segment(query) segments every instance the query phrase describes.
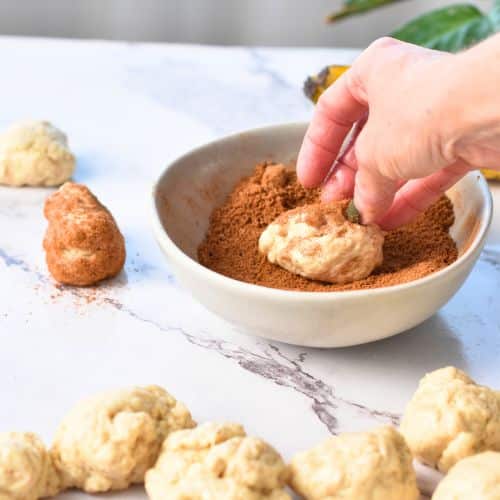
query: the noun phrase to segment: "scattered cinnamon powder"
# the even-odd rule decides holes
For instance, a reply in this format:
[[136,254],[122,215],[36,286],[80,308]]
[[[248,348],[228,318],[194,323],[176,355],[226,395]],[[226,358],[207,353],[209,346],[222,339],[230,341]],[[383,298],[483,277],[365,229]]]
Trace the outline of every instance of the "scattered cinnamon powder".
[[303,205],[319,201],[319,190],[307,190],[300,186],[294,172],[282,165],[262,163],[257,165],[253,174],[239,183],[222,206],[213,211],[206,237],[198,249],[198,257],[201,264],[221,274],[242,281],[273,288],[307,291],[334,291],[384,287],[411,281],[432,273],[452,263],[457,257],[457,248],[448,231],[454,220],[453,208],[449,198],[443,197],[412,223],[388,233],[385,240],[383,264],[368,278],[348,284],[338,285],[313,281],[293,274],[269,262],[258,250],[258,239],[265,227],[284,211]]

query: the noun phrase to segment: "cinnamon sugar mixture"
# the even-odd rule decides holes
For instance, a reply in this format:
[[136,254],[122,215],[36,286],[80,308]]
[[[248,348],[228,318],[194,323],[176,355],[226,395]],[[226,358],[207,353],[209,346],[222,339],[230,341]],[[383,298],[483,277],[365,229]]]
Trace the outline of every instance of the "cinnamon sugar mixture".
[[221,274],[242,281],[273,288],[307,291],[334,291],[384,287],[411,281],[432,273],[452,263],[457,257],[457,248],[448,231],[454,220],[453,207],[448,198],[443,197],[412,223],[388,233],[385,240],[383,264],[369,277],[349,284],[337,285],[309,280],[293,274],[269,262],[258,250],[258,239],[265,227],[284,211],[306,204],[319,202],[319,190],[307,190],[300,186],[293,171],[283,166],[263,163],[256,166],[254,173],[239,183],[222,206],[213,211],[206,237],[198,249],[198,257],[201,264]]

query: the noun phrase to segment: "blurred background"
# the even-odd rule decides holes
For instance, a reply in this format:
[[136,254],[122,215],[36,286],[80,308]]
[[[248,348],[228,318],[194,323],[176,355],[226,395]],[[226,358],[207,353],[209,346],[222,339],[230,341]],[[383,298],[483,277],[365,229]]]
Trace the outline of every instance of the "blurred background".
[[[457,0],[416,0],[400,3],[332,25],[325,24],[325,16],[340,6],[340,0],[0,0],[0,34],[5,35],[108,39],[119,40],[231,45],[300,46],[330,46],[363,47],[379,36],[384,35],[416,15],[436,7],[457,3]],[[487,8],[492,2],[486,0],[474,2],[477,6]]]

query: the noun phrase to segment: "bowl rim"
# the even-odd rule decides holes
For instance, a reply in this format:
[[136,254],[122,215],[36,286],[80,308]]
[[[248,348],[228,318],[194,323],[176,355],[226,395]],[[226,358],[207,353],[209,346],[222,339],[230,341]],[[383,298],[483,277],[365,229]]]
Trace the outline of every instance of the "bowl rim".
[[206,150],[225,142],[236,140],[243,135],[259,135],[263,133],[289,128],[307,128],[308,122],[296,121],[258,127],[233,133],[208,142],[191,149],[168,163],[152,186],[150,204],[153,232],[160,246],[165,252],[169,258],[177,259],[184,265],[193,269],[202,279],[215,281],[219,285],[230,289],[234,292],[258,296],[266,295],[269,300],[286,300],[305,302],[329,302],[333,299],[344,299],[384,295],[396,293],[413,288],[423,287],[460,268],[478,249],[482,247],[492,220],[493,210],[493,202],[491,193],[486,180],[482,173],[478,170],[471,171],[466,175],[477,175],[478,186],[485,200],[484,216],[480,221],[480,226],[472,242],[466,250],[452,263],[440,270],[418,279],[403,283],[384,287],[354,290],[322,292],[289,290],[278,289],[245,282],[223,275],[204,266],[189,256],[175,244],[162,224],[159,212],[157,208],[157,197],[162,180],[171,167],[184,161],[194,154],[199,154]]

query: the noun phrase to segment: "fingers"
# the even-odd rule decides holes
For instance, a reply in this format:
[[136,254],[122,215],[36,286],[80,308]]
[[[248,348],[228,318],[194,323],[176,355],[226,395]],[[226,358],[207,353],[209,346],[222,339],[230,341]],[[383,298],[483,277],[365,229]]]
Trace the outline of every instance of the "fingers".
[[352,67],[334,84],[326,90],[319,100],[304,139],[297,161],[297,172],[299,180],[306,188],[318,187],[324,180],[331,168],[339,153],[345,138],[355,122],[364,116],[367,110],[366,104],[353,94],[355,90],[352,74]]
[[330,178],[328,179],[323,187],[322,194],[322,200],[326,202],[346,199],[352,197],[354,189],[357,166],[355,157],[354,148],[350,147],[343,156],[337,160]]
[[377,221],[388,211],[392,204],[399,185],[398,181],[383,176],[377,168],[367,166],[363,163],[363,167],[358,169],[356,177],[354,192],[354,203],[361,215],[363,223],[372,223]]
[[445,192],[448,189],[464,176],[464,175],[473,168],[466,162],[459,161],[425,178],[421,179],[412,180],[406,183],[397,193],[389,210],[378,222],[383,229],[389,230],[405,224],[409,222],[425,210],[433,203],[439,199]]
[[326,202],[351,198],[353,194],[357,167],[356,156],[354,150],[355,143],[358,136],[362,130],[367,120],[366,115],[356,123],[351,130],[344,144],[345,149],[340,154],[326,179],[322,189],[322,200]]

